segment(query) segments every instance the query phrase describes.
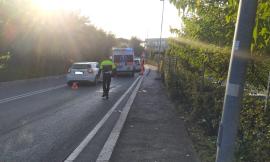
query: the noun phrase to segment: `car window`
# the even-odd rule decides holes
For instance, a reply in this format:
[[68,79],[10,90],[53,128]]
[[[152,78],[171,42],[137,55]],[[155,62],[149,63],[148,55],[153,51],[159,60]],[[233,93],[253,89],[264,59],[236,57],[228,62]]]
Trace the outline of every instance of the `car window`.
[[91,68],[91,65],[89,64],[73,64],[71,68],[74,69],[86,69]]
[[134,63],[138,65],[140,64],[140,61],[138,60],[134,60]]
[[125,56],[128,58],[126,58],[127,62],[133,62],[133,57],[134,56],[130,55]]
[[115,63],[119,63],[121,59],[121,55],[115,55],[114,57],[114,61]]

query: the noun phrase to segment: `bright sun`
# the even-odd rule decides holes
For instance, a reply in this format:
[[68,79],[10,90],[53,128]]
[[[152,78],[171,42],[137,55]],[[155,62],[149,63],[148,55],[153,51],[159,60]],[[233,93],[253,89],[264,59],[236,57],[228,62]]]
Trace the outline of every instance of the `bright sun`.
[[33,0],[33,2],[37,7],[46,12],[48,12],[55,11],[60,9],[65,8],[65,2],[60,0]]

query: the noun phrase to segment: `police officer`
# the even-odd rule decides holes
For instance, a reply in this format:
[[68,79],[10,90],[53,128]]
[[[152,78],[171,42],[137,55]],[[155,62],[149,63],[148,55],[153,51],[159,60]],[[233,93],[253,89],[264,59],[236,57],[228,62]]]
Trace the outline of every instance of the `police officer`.
[[103,93],[102,97],[106,97],[107,100],[109,98],[109,94],[111,79],[112,76],[115,71],[116,68],[114,64],[111,60],[105,60],[101,62],[99,71],[98,75],[99,77],[102,71],[103,77]]

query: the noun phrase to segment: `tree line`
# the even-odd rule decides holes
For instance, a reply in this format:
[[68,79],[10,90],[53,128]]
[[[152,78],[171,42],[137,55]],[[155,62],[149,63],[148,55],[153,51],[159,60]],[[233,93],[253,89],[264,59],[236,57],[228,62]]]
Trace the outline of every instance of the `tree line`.
[[76,11],[62,10],[47,12],[42,12],[35,7],[31,0],[0,0],[0,81],[4,81],[27,78],[61,74],[65,73],[70,64],[76,61],[99,61],[102,59],[106,58],[110,55],[112,47],[121,47],[123,42],[127,41],[128,45],[137,48],[142,47],[139,45],[131,42],[142,42],[138,38],[134,37],[130,40],[117,38],[112,34],[97,28],[90,22],[90,18],[82,15]]

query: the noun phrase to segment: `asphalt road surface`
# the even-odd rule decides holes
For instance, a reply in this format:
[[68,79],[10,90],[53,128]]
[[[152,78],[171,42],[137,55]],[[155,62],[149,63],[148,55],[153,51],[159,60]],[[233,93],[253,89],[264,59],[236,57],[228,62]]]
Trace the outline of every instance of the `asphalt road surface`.
[[[101,99],[102,91],[102,85],[92,86],[80,86],[76,91],[65,85],[65,78],[61,77],[42,80],[33,80],[24,82],[0,84],[0,161],[13,161],[11,162],[22,161],[32,162],[41,161],[64,161],[104,116],[123,94],[132,84],[138,76],[132,77],[121,77],[113,78],[111,86],[110,99],[106,100]],[[95,161],[107,138],[118,116],[117,111],[121,111],[121,108],[125,103],[129,95],[128,94],[96,136],[81,153],[75,161]]]

